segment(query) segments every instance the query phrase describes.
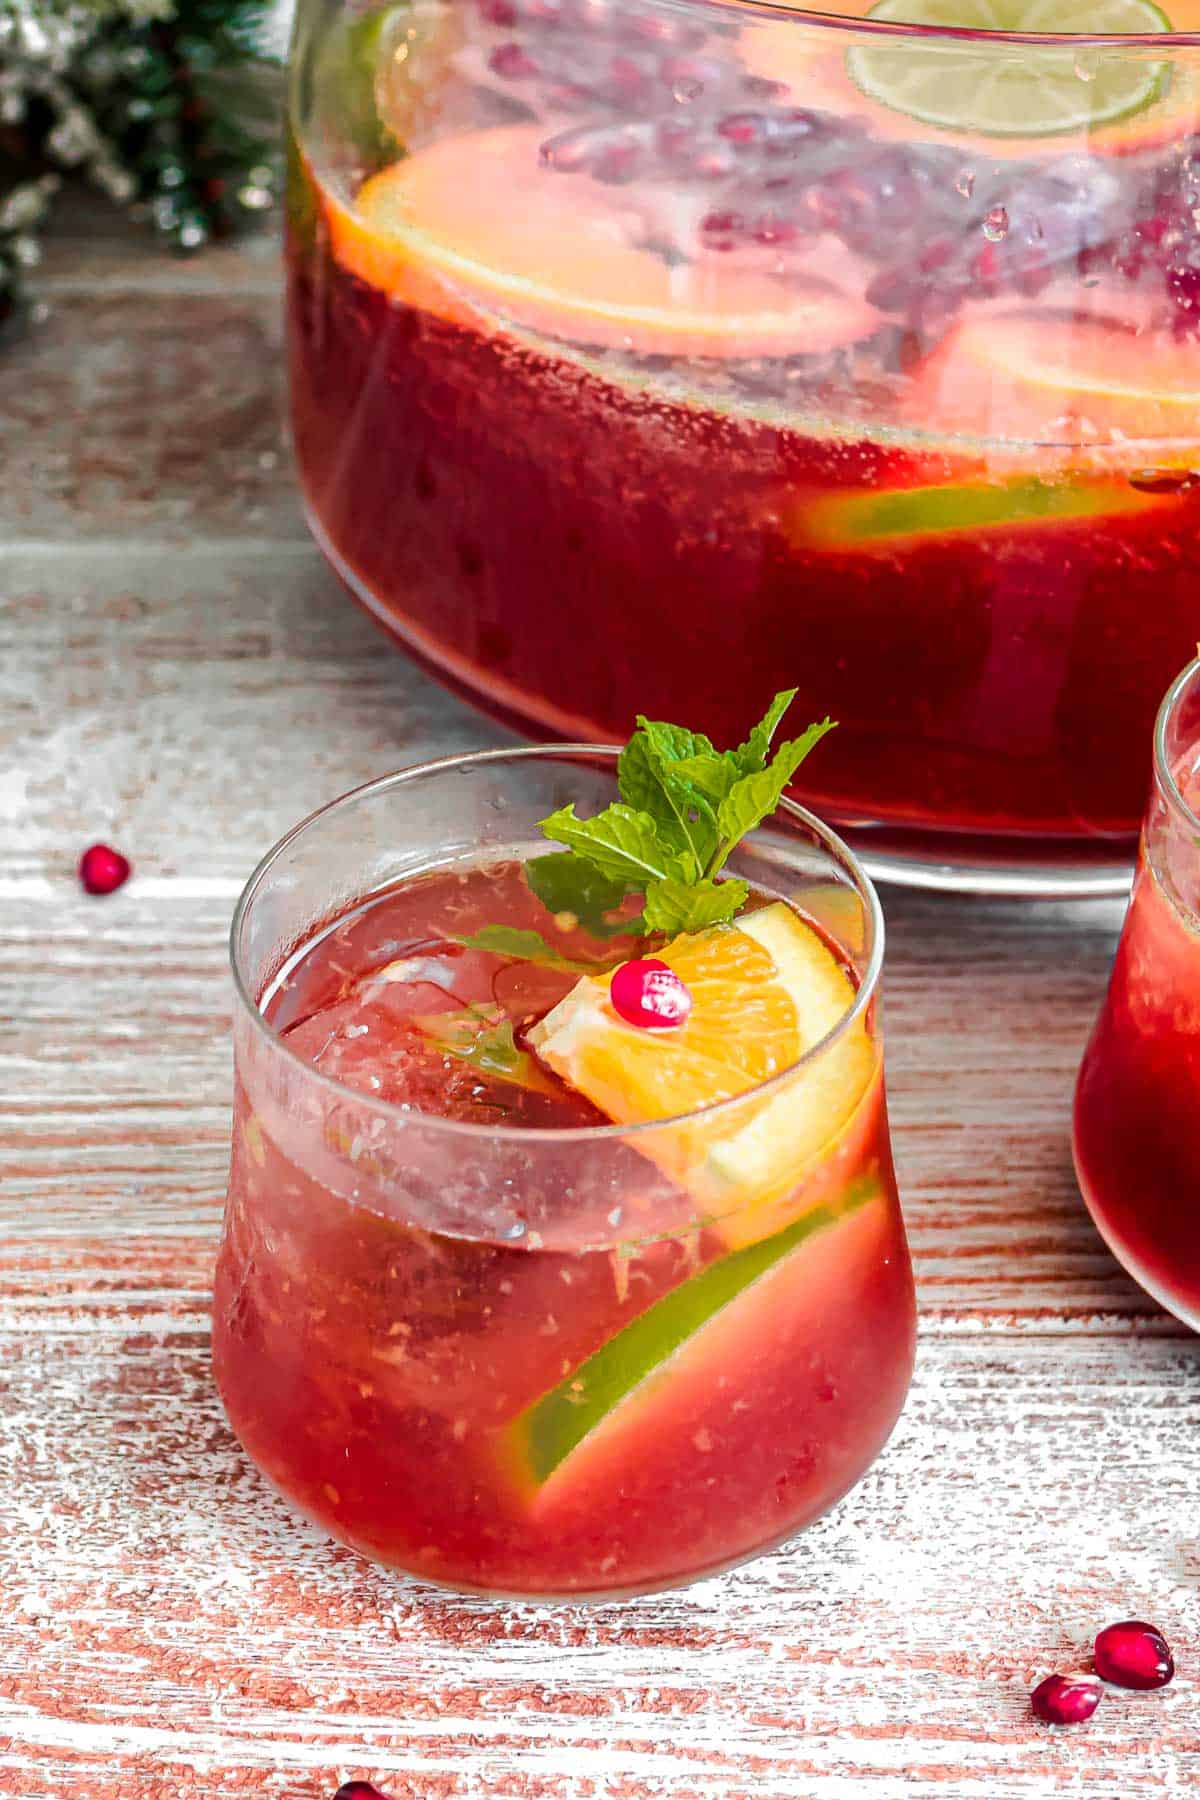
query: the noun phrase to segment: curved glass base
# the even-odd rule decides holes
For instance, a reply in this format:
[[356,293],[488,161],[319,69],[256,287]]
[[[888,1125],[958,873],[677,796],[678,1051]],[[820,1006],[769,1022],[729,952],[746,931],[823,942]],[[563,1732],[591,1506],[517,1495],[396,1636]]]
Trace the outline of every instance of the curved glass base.
[[1137,841],[1104,840],[1091,852],[1084,841],[1074,844],[1060,840],[1012,843],[963,835],[914,833],[910,844],[903,833],[881,828],[838,826],[874,881],[916,889],[1014,898],[1071,899],[1127,896],[1133,875]]
[[1119,1237],[1106,1226],[1102,1211],[1093,1200],[1091,1188],[1086,1178],[1079,1150],[1077,1134],[1073,1134],[1072,1146],[1074,1167],[1081,1194],[1093,1225],[1111,1255],[1125,1272],[1157,1306],[1195,1333],[1200,1334],[1200,1316],[1176,1293],[1161,1282],[1138,1257],[1133,1255]]
[[[830,813],[829,821],[853,848],[874,880],[917,889],[1021,898],[1076,898],[1121,896],[1129,892],[1137,838],[1088,840],[1019,840],[849,824]],[[528,735],[527,698],[516,690],[482,694],[470,664],[453,658],[386,608],[336,549],[306,496],[305,515],[314,541],[349,594],[413,659],[450,690],[488,716],[524,735]],[[557,734],[565,740],[587,738],[586,721],[564,720]]]

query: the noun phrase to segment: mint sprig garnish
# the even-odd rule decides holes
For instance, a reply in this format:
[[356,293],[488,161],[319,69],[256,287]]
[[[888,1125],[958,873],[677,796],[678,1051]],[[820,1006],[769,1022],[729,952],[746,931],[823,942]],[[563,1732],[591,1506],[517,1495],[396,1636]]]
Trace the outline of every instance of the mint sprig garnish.
[[705,735],[639,715],[636,730],[617,762],[620,799],[591,819],[579,819],[572,803],[540,821],[543,834],[566,847],[566,853],[540,858],[527,866],[531,886],[541,899],[552,886],[556,911],[573,911],[582,921],[612,911],[629,893],[644,893],[643,931],[676,934],[731,920],[748,898],[748,884],[735,878],[716,879],[742,838],[775,810],[796,770],[834,723],[827,718],[770,753],[774,736],[797,690],[779,692],[763,718],[739,748],[719,752]]
[[481,1073],[537,1092],[554,1093],[554,1085],[533,1056],[516,1045],[512,1022],[501,1010],[469,1006],[464,1009],[417,1017],[413,1022],[425,1038],[445,1053],[469,1064]]
[[536,930],[498,925],[487,925],[474,933],[455,937],[453,941],[465,947],[514,960],[576,973],[595,973],[606,965],[593,959],[569,957],[555,948]]
[[639,933],[640,921],[636,918],[611,918],[631,890],[625,880],[607,876],[591,865],[557,853],[551,853],[527,861],[523,866],[525,881],[547,911],[553,914],[571,913],[592,937],[600,939]]

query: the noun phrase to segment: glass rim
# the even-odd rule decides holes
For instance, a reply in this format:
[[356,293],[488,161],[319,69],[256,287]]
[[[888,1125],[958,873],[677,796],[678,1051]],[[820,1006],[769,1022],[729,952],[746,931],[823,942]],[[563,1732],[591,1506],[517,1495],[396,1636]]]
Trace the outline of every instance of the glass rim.
[[1168,732],[1179,704],[1195,684],[1200,685],[1200,653],[1177,676],[1165,694],[1156,718],[1154,732],[1154,765],[1157,781],[1169,805],[1182,819],[1187,829],[1200,838],[1200,814],[1185,797],[1170,763],[1167,742]]
[[786,17],[824,29],[918,42],[944,42],[1001,48],[1005,46],[1054,48],[1175,49],[1200,48],[1200,31],[1114,34],[1017,32],[856,17],[795,6],[784,0],[731,0],[730,9],[739,14],[750,12],[772,19]]
[[606,758],[616,761],[620,746],[558,741],[544,745],[522,745],[455,754],[410,765],[359,785],[333,798],[301,819],[267,850],[248,878],[234,909],[227,940],[236,1002],[259,1039],[337,1100],[368,1109],[407,1127],[417,1126],[460,1137],[467,1143],[510,1141],[527,1146],[582,1144],[629,1139],[716,1119],[781,1090],[802,1068],[814,1065],[865,1015],[877,991],[884,961],[885,923],[878,892],[858,857],[830,826],[785,795],[776,810],[804,827],[851,877],[865,909],[870,928],[870,951],[853,1001],[830,1031],[784,1069],[738,1094],[668,1118],[590,1126],[546,1127],[515,1126],[449,1119],[379,1099],[332,1077],[298,1054],[270,1024],[245,982],[239,962],[240,940],[254,902],[282,854],[305,833],[339,808],[420,779],[504,762],[557,758]]

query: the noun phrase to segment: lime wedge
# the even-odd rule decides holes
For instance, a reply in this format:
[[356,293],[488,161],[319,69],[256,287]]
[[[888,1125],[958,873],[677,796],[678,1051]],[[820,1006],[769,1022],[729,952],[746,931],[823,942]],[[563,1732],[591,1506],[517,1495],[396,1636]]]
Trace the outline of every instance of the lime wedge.
[[896,541],[929,538],[1141,512],[1162,504],[1162,497],[1136,489],[1124,480],[1109,478],[1051,482],[1036,477],[1020,477],[1005,481],[934,485],[887,491],[821,495],[805,503],[794,535],[803,544],[830,550],[890,549]]
[[[936,128],[986,137],[1031,138],[1089,131],[1141,112],[1160,99],[1169,76],[1169,63],[1125,47],[1000,45],[951,40],[892,39],[860,44],[848,51],[846,68],[855,85],[872,100]],[[1152,0],[882,0],[866,16],[873,20],[1000,33],[1115,36],[1170,33],[1171,21]]]
[[883,1196],[874,1178],[852,1182],[837,1198],[814,1207],[778,1233],[725,1256],[675,1288],[634,1319],[551,1390],[507,1425],[501,1435],[501,1460],[515,1470],[522,1487],[540,1490],[586,1439],[590,1442],[620,1409],[623,1416],[636,1397],[667,1379],[670,1362],[714,1319],[806,1240],[859,1212],[867,1203]]

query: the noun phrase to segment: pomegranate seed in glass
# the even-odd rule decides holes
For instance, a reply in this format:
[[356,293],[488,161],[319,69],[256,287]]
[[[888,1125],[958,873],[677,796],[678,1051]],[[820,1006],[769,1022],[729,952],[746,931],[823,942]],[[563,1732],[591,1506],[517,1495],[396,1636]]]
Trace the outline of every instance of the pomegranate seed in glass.
[[1162,705],[1155,730],[1153,781],[1132,895],[1106,997],[1079,1072],[1074,1115],[1074,1164],[1091,1214],[1112,1251],[1152,1297],[1194,1328],[1200,1328],[1200,791],[1200,660],[1179,676]]
[[[887,1440],[908,1389],[914,1346],[914,1293],[890,1154],[877,1017],[883,923],[872,887],[837,837],[791,802],[744,841],[728,865],[749,891],[734,923],[651,944],[692,996],[693,1011],[670,1031],[631,1024],[613,1006],[608,977],[644,950],[639,919],[622,905],[586,922],[537,898],[530,871],[548,849],[537,822],[572,801],[588,816],[614,799],[614,755],[575,746],[486,753],[407,770],[344,797],[294,830],[263,861],[240,902],[231,939],[236,991],[233,1156],[214,1304],[214,1368],[231,1423],[252,1457],[296,1507],[362,1554],[452,1588],[525,1595],[633,1593],[687,1582],[773,1546],[814,1520],[860,1479]],[[793,1064],[732,1079],[720,1097],[667,1118],[698,1044],[705,1060],[749,1056],[762,1033],[800,1030],[790,996],[802,990],[819,1010],[820,1031]],[[667,1097],[642,1123],[613,1122],[633,1082]],[[740,1030],[713,1031],[714,1008],[740,1019]]]
[[288,303],[293,433],[313,532],[350,592],[412,654],[490,711],[545,735],[612,739],[641,707],[728,739],[754,686],[799,681],[809,713],[829,708],[845,729],[795,791],[907,880],[1053,891],[1126,888],[1144,795],[1143,747],[1159,697],[1198,626],[1200,425],[1194,398],[1200,307],[1194,219],[1200,180],[1200,0],[1107,0],[1093,37],[1044,42],[1056,16],[1036,0],[1009,0],[999,16],[987,0],[838,1],[837,13],[700,0],[299,0],[293,55]]

